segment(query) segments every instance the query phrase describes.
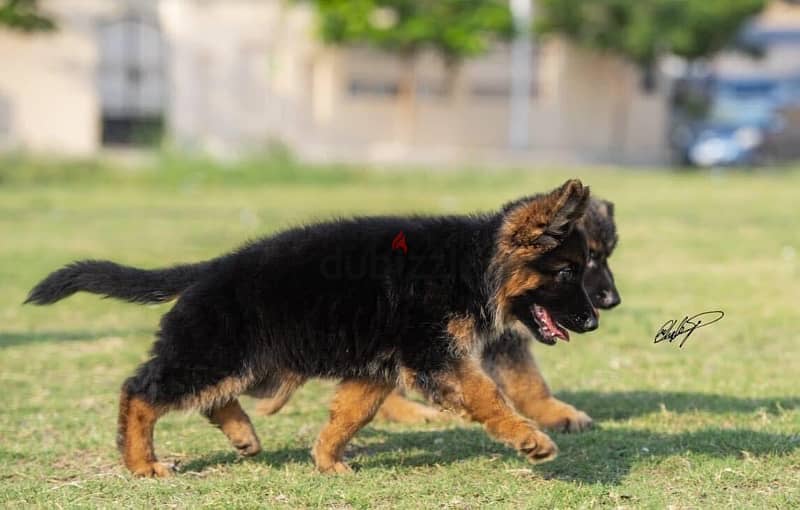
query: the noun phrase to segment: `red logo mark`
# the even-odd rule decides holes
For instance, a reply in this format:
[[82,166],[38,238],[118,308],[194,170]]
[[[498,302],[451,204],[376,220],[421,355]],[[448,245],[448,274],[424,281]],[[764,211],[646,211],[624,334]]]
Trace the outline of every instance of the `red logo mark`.
[[408,250],[406,242],[406,238],[404,233],[405,232],[401,231],[393,238],[391,247],[393,251],[398,249],[403,251],[403,255],[407,255]]

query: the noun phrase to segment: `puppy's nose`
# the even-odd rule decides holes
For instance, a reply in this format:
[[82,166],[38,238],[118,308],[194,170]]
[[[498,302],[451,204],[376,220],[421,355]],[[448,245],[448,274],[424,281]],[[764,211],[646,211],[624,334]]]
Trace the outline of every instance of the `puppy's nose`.
[[609,309],[615,307],[621,303],[621,299],[618,293],[611,291],[605,291],[602,296],[601,301],[603,308]]
[[583,326],[584,331],[592,331],[598,328],[599,322],[597,314],[593,313],[585,319]]

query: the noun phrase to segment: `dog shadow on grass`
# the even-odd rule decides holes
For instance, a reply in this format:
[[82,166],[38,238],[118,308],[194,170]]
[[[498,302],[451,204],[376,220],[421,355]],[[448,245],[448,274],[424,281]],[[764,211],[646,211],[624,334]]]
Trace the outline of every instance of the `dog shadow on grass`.
[[[350,448],[347,461],[357,470],[396,469],[452,464],[475,458],[491,458],[520,463],[514,470],[529,468],[534,476],[580,483],[620,484],[636,464],[690,454],[745,461],[766,456],[786,456],[800,448],[799,436],[761,432],[744,429],[724,429],[708,428],[695,431],[667,434],[621,428],[598,429],[580,434],[552,434],[560,449],[559,457],[553,462],[535,466],[529,465],[513,451],[491,440],[480,428],[471,427],[441,430],[390,432],[368,428],[360,432],[361,439],[373,439],[377,435],[383,441]],[[312,463],[308,447],[270,450],[268,444],[263,452],[251,459],[241,459],[233,452],[220,452],[187,462],[181,468],[182,472],[198,473],[217,466],[245,462],[254,462],[279,469],[287,464],[306,464],[311,471]],[[511,469],[507,466],[498,469]]]
[[[531,467],[514,452],[489,438],[480,427],[454,424],[439,430],[399,430],[396,424],[389,431],[380,425],[362,430],[347,454],[352,466],[358,469],[392,469],[452,464],[475,458],[492,458],[519,463],[518,469],[530,468],[532,473],[548,478],[580,483],[620,484],[636,464],[659,461],[673,456],[692,455],[746,460],[769,456],[786,456],[800,448],[800,435],[771,433],[719,425],[686,432],[667,433],[613,426],[602,427],[602,421],[623,419],[652,413],[701,411],[719,413],[778,413],[798,407],[798,399],[742,399],[726,396],[690,393],[661,393],[640,391],[608,394],[588,392],[559,395],[568,401],[588,410],[601,425],[593,430],[579,434],[551,434],[561,450],[556,461]],[[271,449],[265,440],[265,452],[242,462],[257,462],[276,468],[290,463],[311,464],[309,448]],[[186,471],[201,471],[215,465],[241,462],[233,452],[212,455],[186,463]]]
[[28,332],[0,332],[0,348],[5,348],[19,345],[44,343],[100,340],[115,337],[120,337],[125,338],[136,335],[152,335],[152,329],[141,329],[139,330],[114,330],[92,331],[88,330],[78,331],[50,331]]
[[230,450],[218,452],[181,463],[178,468],[181,473],[200,473],[216,466],[230,465],[232,464],[254,462],[274,468],[281,468],[285,465],[307,463],[310,467],[312,461],[309,448],[287,448],[272,450],[267,446],[264,451],[253,457],[245,458]]
[[553,462],[536,468],[544,477],[584,483],[620,484],[636,464],[657,463],[668,458],[688,455],[727,459],[737,459],[742,462],[760,457],[789,455],[800,447],[797,436],[740,429],[705,428],[689,432],[656,433],[645,430],[615,429],[598,430],[580,435],[554,437],[560,447],[560,458]]
[[586,411],[597,421],[626,419],[654,413],[684,413],[698,411],[709,413],[764,413],[776,415],[786,411],[800,408],[800,397],[743,398],[731,396],[688,392],[622,391],[616,392],[575,391],[577,392],[558,392],[558,398]]
[[[394,432],[383,445],[366,449],[364,457],[359,457],[365,468],[392,468],[450,464],[476,457],[492,457],[506,460],[519,459],[519,469],[529,468],[545,478],[584,483],[620,484],[635,464],[686,454],[704,455],[719,458],[737,458],[743,460],[765,456],[788,455],[800,447],[800,439],[796,436],[761,432],[744,429],[722,429],[708,428],[695,431],[669,434],[627,429],[597,429],[581,434],[550,434],[561,450],[556,461],[536,466],[529,466],[516,453],[489,439],[480,428],[427,432]],[[417,453],[401,456],[400,460],[375,454],[387,450],[391,451],[410,446]]]

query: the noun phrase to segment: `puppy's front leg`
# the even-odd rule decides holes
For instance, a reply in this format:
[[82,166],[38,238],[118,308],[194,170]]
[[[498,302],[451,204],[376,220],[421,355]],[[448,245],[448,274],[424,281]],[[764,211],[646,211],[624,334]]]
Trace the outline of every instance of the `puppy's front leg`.
[[350,467],[342,460],[345,446],[354,435],[364,426],[370,422],[386,397],[395,388],[391,384],[363,379],[349,379],[342,382],[337,390],[332,403],[329,420],[320,433],[312,452],[317,469],[324,473],[345,473],[351,471]]
[[517,410],[523,415],[533,420],[543,428],[567,432],[579,432],[591,428],[593,421],[587,414],[566,403],[559,400],[553,396],[539,369],[529,348],[527,340],[520,338],[511,338],[506,343],[495,346],[483,355],[482,366],[488,375],[495,381]]
[[424,378],[415,377],[416,380],[435,381],[433,385],[427,384],[420,390],[445,408],[461,412],[473,420],[483,424],[489,434],[498,440],[514,448],[534,463],[545,462],[556,458],[558,450],[556,444],[531,421],[518,414],[508,402],[492,379],[483,372],[478,361],[471,358],[458,360],[451,371]]

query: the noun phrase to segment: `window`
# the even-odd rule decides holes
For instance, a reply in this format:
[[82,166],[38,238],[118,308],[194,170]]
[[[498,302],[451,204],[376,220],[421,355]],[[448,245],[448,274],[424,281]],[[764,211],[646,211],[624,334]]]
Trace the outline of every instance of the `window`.
[[373,79],[361,78],[351,78],[348,89],[351,96],[374,96],[393,97],[398,95],[399,91],[399,86],[396,82],[388,80],[382,81]]
[[11,135],[12,123],[12,107],[9,99],[0,92],[0,144],[9,140]]
[[163,113],[165,100],[163,43],[158,26],[137,13],[128,13],[123,17],[101,25],[99,31],[100,59],[98,82],[102,108],[102,141],[104,145],[148,145],[159,141],[163,131]]

